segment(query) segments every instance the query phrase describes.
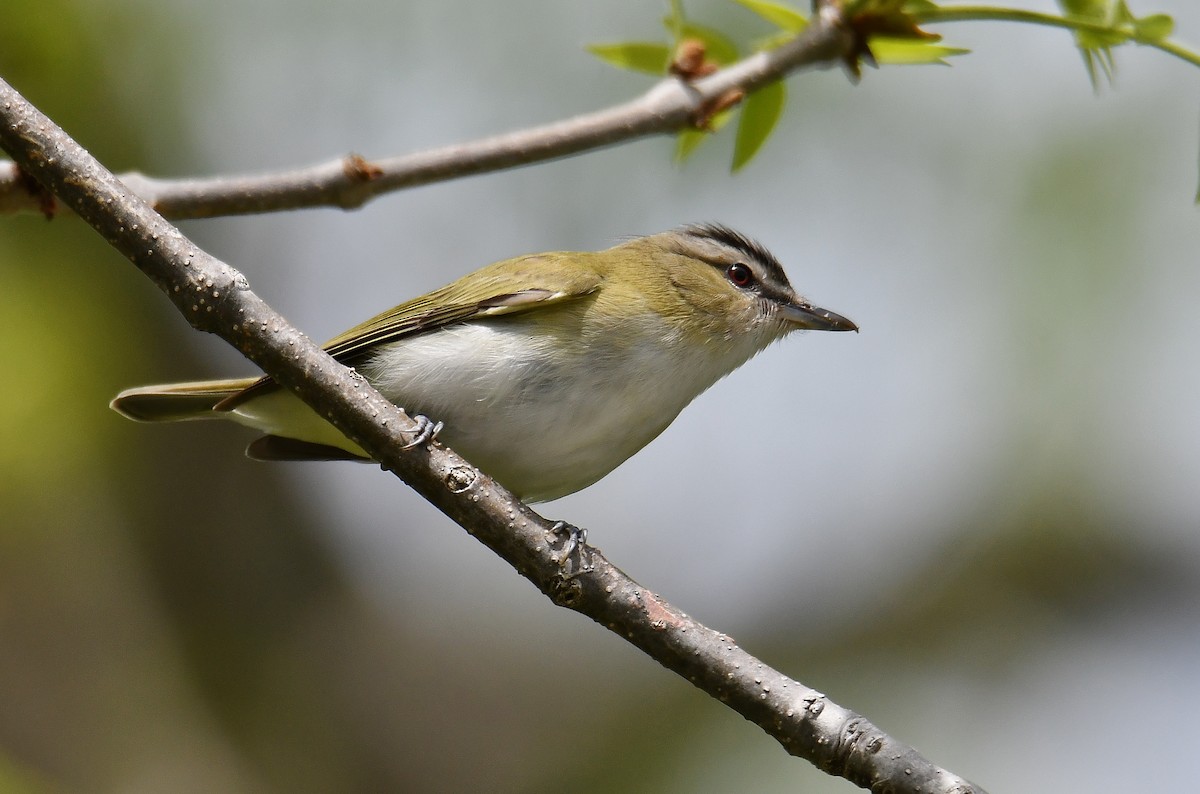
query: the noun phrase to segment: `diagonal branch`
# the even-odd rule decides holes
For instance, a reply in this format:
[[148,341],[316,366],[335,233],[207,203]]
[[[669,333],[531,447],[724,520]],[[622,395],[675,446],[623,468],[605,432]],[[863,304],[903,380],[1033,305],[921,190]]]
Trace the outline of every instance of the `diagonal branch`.
[[254,294],[243,274],[199,249],[6,83],[0,79],[0,144],[20,166],[84,219],[158,285],[195,328],[221,336],[319,412],[432,503],[512,565],[556,603],[584,613],[764,729],[793,754],[867,789],[896,792],[979,792],[977,787],[932,763],[859,716],[763,664],[720,633],[704,627],[635,582],[591,549],[592,569],[572,579],[561,575],[562,542],[550,524],[452,451],[437,444],[403,449],[412,439],[412,421],[362,379],[340,365]]
[[[357,155],[282,173],[172,180],[152,178],[139,173],[121,175],[122,181],[163,216],[174,219],[197,218],[260,213],[324,206],[357,208],[383,193],[556,159],[648,136],[672,133],[692,126],[714,102],[734,90],[751,91],[803,67],[835,63],[849,48],[849,35],[830,13],[827,20],[818,16],[803,34],[777,49],[756,54],[707,77],[690,82],[672,78],[661,81],[643,95],[619,105],[542,126],[417,153],[369,161]],[[46,210],[43,202],[20,178],[19,170],[0,166],[0,213]]]

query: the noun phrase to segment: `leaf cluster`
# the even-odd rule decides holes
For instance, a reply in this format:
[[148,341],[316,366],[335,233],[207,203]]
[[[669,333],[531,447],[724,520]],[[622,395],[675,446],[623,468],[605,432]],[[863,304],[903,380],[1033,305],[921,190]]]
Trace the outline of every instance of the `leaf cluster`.
[[[774,49],[801,34],[808,25],[808,16],[787,3],[770,0],[732,0],[776,28],[774,32],[742,48],[720,31],[687,19],[678,0],[673,1],[663,21],[667,41],[634,41],[589,45],[586,49],[604,61],[619,68],[660,76],[678,72],[674,67],[683,47],[701,45],[706,63],[716,67],[727,67],[749,53]],[[855,28],[862,33],[862,44],[847,62],[848,68],[857,75],[860,58],[874,65],[947,64],[946,57],[964,54],[969,50],[939,45],[939,36],[919,30],[911,18],[911,6],[923,8],[932,4],[924,0],[895,2],[873,0],[850,17]],[[725,108],[698,121],[696,126],[677,135],[675,159],[685,161],[708,136],[724,127],[736,115],[738,119],[731,170],[739,170],[757,154],[780,119],[788,98],[783,81],[770,83],[737,100],[736,107]]]
[[1105,29],[1077,29],[1074,35],[1093,86],[1098,87],[1101,73],[1110,84],[1114,77],[1116,67],[1112,52],[1113,47],[1133,41],[1142,42],[1165,42],[1174,31],[1174,20],[1167,14],[1152,14],[1139,18],[1131,12],[1125,0],[1057,0],[1067,18],[1101,26]]
[[[816,0],[815,5],[833,4],[839,6],[841,16],[854,35],[854,45],[844,58],[847,71],[857,80],[863,61],[872,66],[948,64],[947,58],[967,54],[969,50],[941,44],[941,37],[919,27],[924,24],[969,20],[1014,21],[1072,29],[1092,83],[1097,86],[1101,75],[1111,81],[1116,69],[1112,48],[1127,43],[1150,45],[1200,67],[1200,56],[1169,41],[1175,23],[1169,15],[1157,13],[1138,17],[1129,8],[1126,0],[1058,0],[1063,16],[1002,7],[947,5],[927,0]],[[668,13],[663,19],[666,41],[633,41],[589,45],[587,49],[602,60],[619,68],[661,76],[672,74],[685,80],[695,79],[738,61],[745,53],[772,50],[804,33],[809,17],[789,3],[773,0],[732,0],[771,25],[775,31],[743,48],[719,30],[695,22],[685,16],[681,0],[671,0]],[[694,127],[678,133],[674,158],[682,163],[707,137],[738,117],[731,170],[738,171],[756,155],[771,134],[787,103],[786,85],[779,80],[760,87],[747,96],[733,94],[694,121]]]

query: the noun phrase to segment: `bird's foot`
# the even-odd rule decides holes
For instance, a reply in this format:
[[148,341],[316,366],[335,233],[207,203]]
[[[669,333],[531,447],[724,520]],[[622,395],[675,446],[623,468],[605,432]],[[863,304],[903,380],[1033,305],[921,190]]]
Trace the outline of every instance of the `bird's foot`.
[[423,415],[419,414],[413,417],[414,425],[408,432],[416,434],[413,440],[400,449],[407,450],[433,442],[444,427],[442,422],[436,422]]
[[593,570],[593,564],[591,560],[590,549],[586,544],[587,530],[568,523],[564,521],[556,521],[549,531],[564,538],[559,558],[560,562],[560,576],[567,580],[572,579]]

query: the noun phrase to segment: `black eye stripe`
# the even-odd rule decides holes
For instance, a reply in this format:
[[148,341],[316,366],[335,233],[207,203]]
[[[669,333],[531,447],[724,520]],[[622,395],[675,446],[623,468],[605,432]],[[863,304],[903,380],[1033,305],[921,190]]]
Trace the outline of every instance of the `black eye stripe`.
[[[781,301],[791,301],[797,299],[787,277],[777,259],[761,245],[751,239],[718,224],[701,224],[681,227],[673,232],[680,238],[673,252],[681,256],[705,262],[710,265],[724,278],[739,289]],[[731,279],[730,269],[735,263],[749,268],[750,281],[743,283]]]
[[778,260],[760,243],[721,224],[709,223],[707,224],[695,224],[682,227],[682,232],[700,239],[712,241],[747,256],[761,265],[764,280],[787,286],[788,280]]

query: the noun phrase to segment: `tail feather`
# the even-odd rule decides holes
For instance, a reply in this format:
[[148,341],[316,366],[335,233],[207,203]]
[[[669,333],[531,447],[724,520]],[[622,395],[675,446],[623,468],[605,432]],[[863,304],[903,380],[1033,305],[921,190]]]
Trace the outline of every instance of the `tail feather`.
[[258,378],[245,378],[143,386],[125,390],[115,397],[110,404],[111,408],[129,419],[146,422],[177,421],[211,418],[222,418],[223,412],[213,410],[217,404],[253,385]]
[[265,435],[250,443],[246,450],[247,457],[261,461],[338,461],[345,460],[371,463],[371,459],[335,446],[275,435]]

